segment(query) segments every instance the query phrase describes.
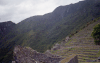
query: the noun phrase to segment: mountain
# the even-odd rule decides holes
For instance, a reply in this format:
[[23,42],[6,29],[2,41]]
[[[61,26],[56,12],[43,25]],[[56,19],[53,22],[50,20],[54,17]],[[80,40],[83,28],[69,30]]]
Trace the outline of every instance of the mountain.
[[[81,1],[77,3],[64,6],[60,6],[56,8],[53,12],[43,15],[37,16],[33,16],[25,19],[17,24],[13,26],[12,26],[11,31],[9,27],[8,29],[10,30],[8,30],[9,32],[4,35],[0,36],[1,37],[3,38],[0,38],[0,47],[4,48],[8,48],[7,50],[11,49],[9,50],[11,51],[14,47],[15,45],[28,46],[39,52],[44,52],[48,49],[52,49],[50,48],[56,43],[62,41],[65,37],[70,35],[70,36],[74,34],[75,33],[76,33],[81,29],[89,22],[90,22],[95,19],[99,17],[100,17],[100,0],[84,0],[86,1]],[[5,52],[6,54],[9,52]]]
[[9,21],[5,22],[0,23],[0,40],[7,34],[10,32],[15,25],[13,22]]
[[[8,62],[8,63],[12,61],[11,59],[14,57],[12,57],[13,55],[13,48],[11,47],[15,46],[11,44],[14,44],[10,42],[10,43],[5,42],[8,40],[3,38],[6,37],[7,34],[11,33],[11,32],[16,24],[10,21],[6,21],[8,22],[4,22],[0,23],[0,62],[1,63],[1,61],[3,61]],[[8,38],[14,38],[12,37],[8,36],[10,37]]]
[[60,6],[56,8],[53,12],[46,14],[42,16],[33,16],[26,19],[17,24],[15,29],[18,34],[14,37],[12,41],[16,42],[19,45],[27,46],[31,46],[34,49],[40,52],[42,52],[46,51],[46,50],[51,48],[53,45],[54,44],[58,42],[59,41],[60,41],[67,36],[73,33],[74,33],[83,27],[87,23],[100,16],[100,3],[99,5],[100,1],[98,0],[85,0],[87,1],[82,1],[78,3],[74,4],[72,4],[64,6]]

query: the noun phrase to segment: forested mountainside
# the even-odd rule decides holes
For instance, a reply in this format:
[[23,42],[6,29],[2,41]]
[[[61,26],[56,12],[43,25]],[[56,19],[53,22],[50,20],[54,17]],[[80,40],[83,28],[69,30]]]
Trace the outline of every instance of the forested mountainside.
[[10,21],[6,21],[8,22],[4,22],[0,23],[0,63],[3,61],[8,62],[10,62],[12,58],[13,53],[13,49],[14,45],[13,44],[15,43],[8,42],[10,43],[6,42],[8,38],[13,38],[13,36],[11,37],[10,35],[9,37],[4,39],[4,38],[7,34],[11,33],[11,32],[16,24]]
[[0,23],[0,40],[7,34],[10,32],[15,25],[16,24],[10,21],[6,21],[8,22],[4,22]]
[[15,29],[18,34],[14,37],[12,41],[14,41],[18,44],[25,46],[30,46],[34,49],[40,52],[44,52],[46,50],[51,48],[53,44],[58,43],[56,42],[60,41],[68,35],[70,35],[70,34],[75,32],[80,29],[90,21],[91,21],[96,18],[100,16],[100,1],[98,0],[85,0],[87,1],[82,1],[78,3],[74,4],[69,4],[71,5],[57,7],[52,13],[46,14],[42,16],[34,16],[26,19],[22,21],[16,25],[16,29]]
[[0,46],[3,48],[8,48],[12,47],[11,51],[13,49],[14,45],[28,46],[39,52],[43,52],[47,50],[48,49],[49,49],[56,43],[63,40],[66,36],[70,35],[76,32],[82,28],[89,22],[95,19],[96,18],[100,17],[100,0],[84,0],[86,1],[81,1],[75,4],[72,4],[64,6],[60,6],[56,8],[53,12],[43,15],[37,16],[33,16],[26,19],[25,19],[19,23],[14,26],[12,26],[13,28],[9,31],[10,32],[2,36],[0,36],[1,37],[3,38],[0,38],[0,44],[1,42]]

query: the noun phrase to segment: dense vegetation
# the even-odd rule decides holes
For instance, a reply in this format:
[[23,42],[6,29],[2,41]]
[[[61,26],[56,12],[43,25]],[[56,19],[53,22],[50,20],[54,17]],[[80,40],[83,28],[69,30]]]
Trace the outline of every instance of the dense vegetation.
[[100,24],[97,24],[94,28],[93,33],[92,31],[92,35],[94,39],[95,44],[96,44],[100,45]]
[[[14,25],[15,26],[15,23],[11,22],[11,21],[8,21],[8,22],[2,22],[2,23],[0,23],[0,63],[11,63],[12,60],[13,59],[13,47],[14,47],[14,42],[6,42],[8,39],[13,38],[13,36],[12,37],[10,36],[9,37],[4,39],[5,36],[10,33],[11,33],[11,30],[13,30]],[[13,34],[13,33],[12,34]],[[1,39],[2,39],[2,40]],[[3,39],[4,39],[4,40]]]

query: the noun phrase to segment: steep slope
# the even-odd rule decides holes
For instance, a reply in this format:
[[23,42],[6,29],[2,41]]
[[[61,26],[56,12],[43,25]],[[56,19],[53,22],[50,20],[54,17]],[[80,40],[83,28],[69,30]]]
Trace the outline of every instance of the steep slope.
[[14,42],[16,42],[16,44],[24,46],[29,46],[36,50],[40,52],[42,52],[46,51],[46,50],[51,48],[53,45],[54,44],[61,40],[71,33],[73,33],[80,29],[81,28],[88,22],[100,16],[100,8],[99,10],[100,6],[99,6],[100,1],[98,0],[85,0],[87,1],[83,1],[75,4],[71,4],[66,6],[62,6],[58,7],[51,13],[46,14],[42,16],[34,16],[26,19],[16,25],[15,30],[15,34],[14,38],[13,38],[7,41]]
[[[8,38],[4,39],[5,36],[6,38],[6,36],[9,32],[10,34],[16,24],[10,21],[6,21],[8,22],[4,22],[0,23],[0,63],[4,62],[7,63],[8,61],[8,63],[12,61],[11,59],[13,59],[13,54],[12,50],[13,50],[14,43],[8,42],[6,42]],[[12,38],[10,35],[9,38]]]
[[0,40],[7,34],[12,30],[15,25],[16,24],[10,21],[6,21],[8,22],[4,22],[0,23]]
[[63,44],[61,48],[55,51],[52,50],[52,53],[55,54],[61,55],[63,57],[70,57],[70,55],[74,54],[78,55],[78,58],[79,62],[86,62],[90,61],[94,61],[100,56],[97,55],[100,50],[100,46],[99,45],[95,45],[94,42],[93,38],[91,36],[92,30],[93,32],[93,28],[96,24],[100,23],[100,18],[99,20],[89,25],[74,35],[66,42]]

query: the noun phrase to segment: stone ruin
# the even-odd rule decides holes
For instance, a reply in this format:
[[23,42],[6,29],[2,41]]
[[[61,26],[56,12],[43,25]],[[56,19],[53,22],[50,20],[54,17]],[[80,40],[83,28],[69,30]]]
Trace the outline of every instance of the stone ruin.
[[55,51],[56,50],[60,49],[61,45],[57,43],[58,44],[55,44],[51,50]]
[[48,50],[45,52],[45,56],[46,55],[49,57],[60,58],[62,58],[60,56],[52,54],[50,50]]
[[65,40],[66,42],[71,38],[69,36],[68,37],[67,36]]
[[61,42],[61,44],[56,43],[53,47],[53,48],[50,49],[54,51],[59,49],[63,46],[61,45],[65,46],[63,44],[67,42],[70,38],[69,35],[68,38],[67,36],[65,40]]
[[78,63],[78,59],[77,55],[71,55],[71,56],[60,61],[59,63]]
[[[43,54],[45,53],[40,53],[34,50],[29,47],[27,47],[15,46],[14,50],[14,54],[13,52],[14,56],[13,54],[14,59],[13,63],[15,62],[18,63],[59,63],[60,60],[62,60],[62,58],[58,56],[53,55],[49,53]],[[49,54],[51,55],[48,55]]]
[[78,63],[78,60],[77,55],[73,56],[69,59],[64,59],[59,56],[51,54],[50,51],[51,50],[48,50],[44,53],[40,53],[36,51],[29,47],[15,46],[13,53],[13,58],[15,59],[11,62],[14,63],[62,63],[62,61],[67,60],[69,61],[67,62],[63,62],[66,63]]
[[68,63],[78,63],[78,59],[77,55],[75,56],[74,57],[70,59]]

